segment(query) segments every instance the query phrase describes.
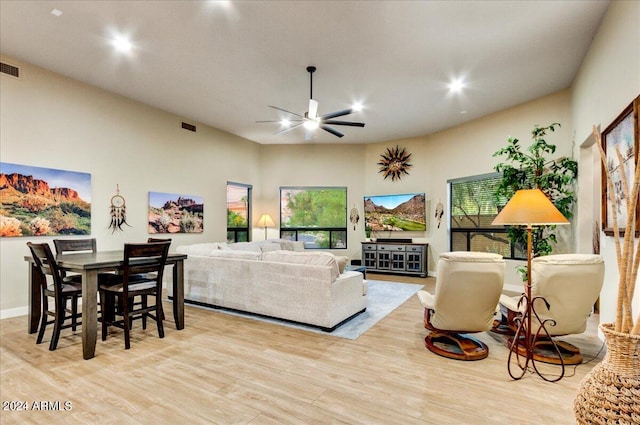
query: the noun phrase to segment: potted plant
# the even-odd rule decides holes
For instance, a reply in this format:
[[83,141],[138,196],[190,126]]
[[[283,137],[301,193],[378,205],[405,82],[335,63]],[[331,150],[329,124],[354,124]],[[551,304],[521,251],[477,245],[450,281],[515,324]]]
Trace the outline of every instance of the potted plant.
[[[594,127],[593,133],[602,158],[603,168],[606,178],[608,202],[611,207],[613,223],[613,234],[619,274],[616,318],[614,323],[602,323],[600,328],[604,335],[607,348],[605,358],[588,373],[581,382],[577,396],[574,402],[574,412],[578,424],[625,424],[640,423],[640,315],[634,320],[631,306],[640,262],[640,238],[634,247],[635,223],[635,217],[640,187],[640,160],[635,165],[635,174],[632,182],[627,181],[627,174],[621,152],[616,148],[615,154],[621,167],[620,178],[621,191],[616,195],[610,168],[601,140],[601,133]],[[626,207],[627,218],[623,237],[619,228],[616,204],[620,204]]]
[[[567,219],[571,219],[576,198],[574,184],[577,176],[578,168],[577,162],[567,157],[556,159],[548,158],[556,152],[556,146],[547,142],[544,137],[550,132],[554,132],[559,123],[553,123],[545,127],[535,126],[532,132],[533,143],[524,151],[517,138],[509,138],[506,146],[493,154],[494,157],[505,156],[505,161],[497,164],[494,169],[503,175],[496,192],[496,204],[503,207],[517,190],[538,188],[544,193]],[[532,239],[532,249],[534,256],[548,255],[552,252],[553,246],[557,241],[555,226],[538,226],[533,230]],[[512,243],[526,253],[526,231],[521,227],[513,226],[508,229],[508,235]],[[527,270],[521,270],[525,275]]]

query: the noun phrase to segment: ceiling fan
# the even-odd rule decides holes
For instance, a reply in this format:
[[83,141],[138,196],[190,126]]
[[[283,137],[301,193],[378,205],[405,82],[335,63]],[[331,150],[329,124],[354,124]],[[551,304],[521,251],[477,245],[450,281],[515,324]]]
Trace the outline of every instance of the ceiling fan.
[[[313,74],[316,70],[316,66],[308,66],[306,69],[310,76],[310,95],[308,111],[301,115],[273,105],[269,105],[269,107],[289,114],[297,118],[288,120],[289,124],[284,128],[273,134],[278,135],[301,126],[305,127],[305,140],[311,140],[312,134],[316,128],[320,128],[340,138],[344,136],[344,134],[328,125],[337,125],[357,127],[364,127],[365,123],[343,121],[333,119],[347,115],[357,111],[352,108],[330,113],[322,115],[318,115],[318,102],[313,99],[313,82],[312,78]],[[257,123],[262,123],[281,122],[283,121],[257,121]]]

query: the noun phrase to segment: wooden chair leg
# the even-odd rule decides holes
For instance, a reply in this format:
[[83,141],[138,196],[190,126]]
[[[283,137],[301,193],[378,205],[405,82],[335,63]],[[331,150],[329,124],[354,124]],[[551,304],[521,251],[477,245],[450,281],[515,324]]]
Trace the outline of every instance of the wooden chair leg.
[[125,349],[130,349],[130,338],[131,322],[129,312],[129,306],[127,300],[123,300],[123,312],[122,310],[123,318],[124,337],[125,341]]
[[72,316],[71,321],[72,319],[72,331],[76,332],[77,328],[77,316],[78,296],[73,296],[71,300],[72,304],[72,310],[71,312]]
[[65,320],[66,312],[66,300],[67,299],[63,298],[56,302],[56,309],[54,319],[54,325],[52,338],[50,342],[49,350],[54,351],[57,347],[58,342],[61,329]]
[[102,341],[106,341],[108,331],[108,327],[111,323],[111,318],[112,310],[114,307],[111,301],[111,297],[104,292],[100,296],[101,307],[102,333],[101,338],[102,336]]
[[41,294],[42,300],[42,305],[41,316],[40,327],[37,339],[37,345],[41,343],[43,339],[46,327],[48,315],[48,297],[44,294],[45,293]]
[[163,317],[163,311],[162,304],[160,300],[156,299],[156,319],[159,337],[164,339],[164,331],[162,315]]
[[[148,306],[148,299],[147,295],[142,295],[141,298],[141,306],[144,311]],[[143,311],[142,316],[142,328],[146,330],[148,313]]]

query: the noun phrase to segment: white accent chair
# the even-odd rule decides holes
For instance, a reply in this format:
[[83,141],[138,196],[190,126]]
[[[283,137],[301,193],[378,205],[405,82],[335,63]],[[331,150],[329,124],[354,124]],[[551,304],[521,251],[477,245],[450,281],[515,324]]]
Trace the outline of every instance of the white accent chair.
[[489,350],[486,344],[475,338],[463,334],[487,331],[492,328],[494,317],[504,282],[505,263],[501,255],[488,253],[455,251],[441,254],[438,262],[435,295],[423,290],[416,293],[424,309],[424,326],[431,331],[425,339],[425,344],[428,349],[436,354],[449,358],[460,360],[479,360],[487,357]]
[[[542,300],[532,301],[539,320],[532,316],[532,336],[539,332],[541,321],[546,321],[545,326],[549,334],[548,336],[542,329],[533,349],[534,360],[547,363],[560,364],[561,361],[550,337],[582,333],[586,330],[587,320],[593,311],[593,307],[602,289],[604,277],[604,260],[600,255],[590,254],[559,254],[533,258],[531,276],[532,283],[531,292],[532,298],[542,297],[547,301],[549,308]],[[523,305],[518,305],[519,297],[511,297],[503,295],[500,299],[500,307],[503,313],[502,328],[505,323],[514,331],[516,326],[513,320],[523,309]],[[578,347],[563,341],[555,341],[564,364],[578,364],[582,362],[582,356]]]

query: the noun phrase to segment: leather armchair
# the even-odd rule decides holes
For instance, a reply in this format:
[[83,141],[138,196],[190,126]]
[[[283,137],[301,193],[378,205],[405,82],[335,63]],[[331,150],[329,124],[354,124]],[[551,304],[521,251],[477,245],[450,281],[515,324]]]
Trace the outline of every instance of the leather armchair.
[[[604,261],[600,255],[590,254],[559,254],[539,257],[532,259],[532,285],[531,290],[532,298],[544,297],[549,307],[541,300],[534,301],[533,305],[539,318],[533,315],[531,332],[534,336],[540,328],[540,321],[551,319],[544,324],[549,333],[548,337],[542,330],[534,347],[534,359],[541,362],[559,364],[560,360],[549,337],[583,333],[586,329],[588,319],[598,298],[603,285],[604,275]],[[500,299],[500,306],[503,313],[502,329],[506,323],[510,329],[515,330],[514,317],[521,312],[523,306],[518,305],[519,297],[510,297],[503,295]],[[566,364],[577,364],[583,361],[578,347],[563,341],[555,341]]]
[[501,255],[488,253],[458,251],[441,254],[438,261],[436,286],[434,294],[421,290],[417,295],[424,308],[424,326],[431,331],[425,339],[425,345],[430,351],[445,357],[461,360],[479,360],[487,357],[489,350],[486,343],[464,334],[491,330],[499,298],[503,287],[505,264]]

